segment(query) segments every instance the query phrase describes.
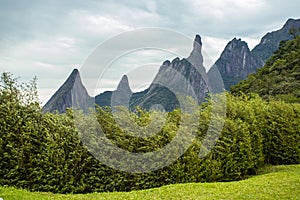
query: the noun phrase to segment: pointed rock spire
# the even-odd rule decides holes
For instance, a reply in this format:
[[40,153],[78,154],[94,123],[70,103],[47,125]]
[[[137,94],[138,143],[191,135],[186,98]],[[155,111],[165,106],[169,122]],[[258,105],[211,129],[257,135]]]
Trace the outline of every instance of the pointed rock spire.
[[128,79],[127,75],[123,75],[122,79],[121,80],[118,85],[116,90],[112,92],[111,101],[111,106],[124,106],[128,108],[129,108],[129,102],[132,95],[132,92],[130,88]]
[[127,75],[123,75],[123,76],[117,87],[117,91],[122,91],[132,93],[131,89],[130,88],[128,79]]
[[197,34],[195,37],[194,42],[194,49],[195,47],[195,46],[200,45],[198,46],[202,46],[202,43],[200,35]]
[[78,70],[74,69],[68,78],[45,105],[43,108],[44,112],[52,112],[57,111],[60,113],[64,113],[66,110],[66,108],[74,107],[79,108],[83,110],[87,110],[92,104],[93,98],[90,97],[86,89],[82,83],[80,75]]
[[205,72],[205,70],[203,66],[203,62],[202,49],[202,43],[200,35],[196,35],[194,41],[193,45],[193,49],[190,55],[187,59],[190,63],[200,70]]

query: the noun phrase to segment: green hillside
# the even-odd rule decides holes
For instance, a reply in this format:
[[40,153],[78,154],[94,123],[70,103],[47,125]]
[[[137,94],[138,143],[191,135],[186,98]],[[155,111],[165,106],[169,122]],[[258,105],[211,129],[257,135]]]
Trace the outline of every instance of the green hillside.
[[138,199],[186,199],[273,199],[299,199],[300,195],[300,165],[290,165],[286,166],[278,166],[266,167],[260,171],[261,175],[255,176],[245,180],[234,182],[206,183],[194,183],[170,185],[152,189],[138,191],[126,192],[98,193],[71,195],[66,195],[47,193],[29,192],[25,190],[21,190],[12,188],[6,188],[0,187],[0,196],[5,200],[46,200],[51,199],[55,200],[62,199],[66,200],[67,199],[79,200],[107,199],[111,200],[118,199]]
[[296,36],[293,40],[285,42],[286,41],[281,42],[280,47],[274,54],[266,63],[264,67],[258,70],[257,74],[253,74],[248,76],[246,80],[242,81],[235,86],[231,87],[231,91],[236,94],[242,92],[247,94],[252,93],[256,93],[260,95],[263,99],[268,100],[272,99],[279,100],[283,100],[286,102],[300,102],[300,36]]

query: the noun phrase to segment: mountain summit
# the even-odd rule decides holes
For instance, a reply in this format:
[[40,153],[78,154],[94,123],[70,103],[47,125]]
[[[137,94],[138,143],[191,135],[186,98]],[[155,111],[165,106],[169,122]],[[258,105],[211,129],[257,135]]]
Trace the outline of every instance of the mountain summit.
[[223,79],[224,85],[226,90],[229,90],[230,86],[237,84],[241,80],[245,79],[248,74],[255,73],[256,69],[263,66],[263,62],[259,59],[253,56],[246,42],[245,42],[240,39],[235,38],[227,44],[219,59],[215,63],[214,67],[217,67]]
[[273,53],[278,50],[280,42],[286,40],[290,40],[294,37],[289,33],[292,28],[300,28],[300,19],[289,19],[284,25],[281,29],[268,33],[263,37],[258,45],[254,47],[254,49],[250,51],[246,42],[235,38],[227,44],[223,52],[210,71],[216,68],[219,70],[225,86],[225,90],[229,90],[231,86],[236,85],[239,81],[243,80],[250,74],[256,73],[257,69],[263,67],[266,60],[270,58]]
[[106,91],[100,94],[95,97],[95,103],[100,106],[122,106],[129,107],[129,105],[130,99],[133,94],[130,88],[128,79],[127,75],[123,75],[118,85],[116,90],[112,91]]
[[202,46],[201,37],[198,35],[196,35],[193,46],[193,50],[188,58],[179,59],[178,57],[172,60],[172,62],[168,61],[163,62],[163,64],[160,68],[158,73],[154,79],[147,92],[142,98],[139,105],[145,109],[149,109],[153,106],[158,104],[165,108],[166,111],[170,111],[180,106],[178,96],[193,96],[198,103],[203,102],[209,90],[208,87],[208,82],[206,76],[205,69],[203,65]]
[[193,49],[190,55],[187,59],[191,64],[200,69],[204,69],[203,64],[202,47],[202,43],[201,38],[198,34],[197,36],[196,34],[193,45]]
[[132,92],[129,85],[128,77],[125,75],[123,75],[123,76],[117,87],[117,89],[112,93],[111,104],[113,106],[124,106],[128,108],[129,108],[129,102],[132,95]]
[[74,69],[68,78],[45,105],[43,108],[44,112],[52,112],[57,111],[61,113],[65,112],[66,108],[73,107],[82,108],[80,109],[86,110],[90,107],[92,106],[93,98],[90,97],[87,92],[86,88],[83,86],[79,72],[77,69]]
[[259,58],[264,62],[269,58],[270,58],[273,53],[277,50],[281,41],[289,40],[293,39],[293,36],[289,33],[292,28],[300,28],[300,19],[288,19],[287,21],[282,28],[276,31],[270,32],[268,33],[264,36],[263,37],[258,45],[253,48],[252,53],[254,56]]

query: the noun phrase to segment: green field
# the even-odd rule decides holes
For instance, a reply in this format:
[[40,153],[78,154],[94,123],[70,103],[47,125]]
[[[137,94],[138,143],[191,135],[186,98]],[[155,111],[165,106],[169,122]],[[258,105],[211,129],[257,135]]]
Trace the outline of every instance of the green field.
[[70,194],[66,195],[47,193],[29,192],[25,190],[21,190],[12,188],[6,188],[0,187],[0,197],[4,200],[10,200],[14,199],[19,200],[24,200],[63,199],[138,199],[300,199],[300,165],[290,165],[286,166],[278,166],[266,167],[262,170],[259,175],[251,177],[245,180],[234,182],[204,183],[198,183],[180,184],[172,185],[146,190],[127,192],[101,193],[96,193],[81,195],[83,194],[72,195]]

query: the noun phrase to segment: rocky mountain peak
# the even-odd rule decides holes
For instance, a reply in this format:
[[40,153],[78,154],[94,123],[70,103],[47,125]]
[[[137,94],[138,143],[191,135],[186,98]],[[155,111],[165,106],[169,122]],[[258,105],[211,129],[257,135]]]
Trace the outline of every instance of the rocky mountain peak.
[[81,80],[80,74],[78,70],[79,69],[74,69],[68,78],[45,105],[43,108],[44,112],[50,112],[57,111],[61,113],[65,112],[66,108],[74,107],[84,109],[82,110],[87,110],[92,105],[93,99],[88,94],[88,93]]
[[114,106],[122,106],[129,107],[129,102],[132,95],[132,92],[130,88],[128,79],[127,75],[123,75],[123,76],[120,81],[118,85],[116,90],[112,92],[111,101],[111,105]]
[[300,19],[288,19],[287,21],[281,29],[267,33],[265,36],[263,36],[259,44],[255,46],[253,50],[251,51],[253,55],[254,55],[259,58],[264,62],[269,58],[270,58],[273,53],[277,50],[281,41],[287,40],[291,40],[293,37],[289,32],[291,28],[300,28]]
[[235,38],[232,40],[226,45],[225,50],[226,52],[226,50],[229,51],[239,51],[248,52],[250,51],[247,43],[243,41],[239,38],[240,39]]
[[193,47],[195,48],[195,46],[200,45],[198,46],[202,46],[202,43],[200,35],[196,34],[198,35],[195,36],[194,43]]
[[167,60],[163,62],[163,66],[168,66],[172,63],[168,60]]
[[283,29],[285,29],[289,30],[294,27],[300,27],[300,19],[294,19],[290,18],[290,20],[289,18],[285,24],[284,23]]
[[203,65],[202,47],[202,43],[200,35],[196,35],[193,44],[193,49],[191,53],[187,59],[191,64],[199,70],[200,70],[201,73],[205,73],[205,69]]
[[246,42],[245,42],[240,39],[235,38],[229,42],[226,46],[220,57],[216,62],[214,67],[217,67],[223,79],[224,85],[226,90],[229,90],[230,86],[237,84],[241,80],[245,79],[250,73],[255,73],[257,68],[262,67],[263,63],[258,59],[252,55],[250,50]]
[[74,68],[71,73],[69,77],[69,78],[74,76],[78,76],[79,75],[80,77],[79,70],[76,68]]
[[130,92],[131,94],[131,90],[130,88],[128,79],[127,75],[123,75],[123,76],[120,81],[117,87],[117,90],[119,91],[123,91]]

